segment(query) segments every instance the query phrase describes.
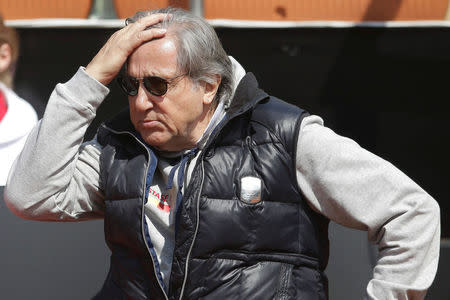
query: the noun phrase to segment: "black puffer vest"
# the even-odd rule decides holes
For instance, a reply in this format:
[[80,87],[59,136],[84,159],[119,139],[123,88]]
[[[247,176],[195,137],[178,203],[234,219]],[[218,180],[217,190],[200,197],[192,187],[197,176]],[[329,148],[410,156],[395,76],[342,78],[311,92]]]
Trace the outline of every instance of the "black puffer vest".
[[[249,72],[240,83],[228,113],[229,118],[212,136],[197,162],[177,215],[176,242],[168,293],[163,291],[145,240],[143,213],[145,181],[150,180],[156,167],[156,156],[132,135],[133,128],[126,111],[99,129],[98,140],[103,147],[101,158],[102,183],[105,190],[105,238],[112,252],[110,272],[106,281],[96,299],[305,299],[327,299],[327,279],[323,272],[328,262],[328,220],[312,211],[305,201],[297,185],[295,164],[297,136],[304,113],[301,109],[269,96],[258,88],[254,76]],[[241,178],[249,176],[259,178],[262,183],[260,202],[250,203],[240,200]]]

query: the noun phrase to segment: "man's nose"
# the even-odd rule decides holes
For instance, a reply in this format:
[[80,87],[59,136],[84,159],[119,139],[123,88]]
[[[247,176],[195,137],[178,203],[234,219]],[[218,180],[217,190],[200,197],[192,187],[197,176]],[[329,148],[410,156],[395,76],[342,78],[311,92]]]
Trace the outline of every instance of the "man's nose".
[[137,108],[141,110],[145,110],[153,108],[154,105],[152,97],[153,97],[144,87],[141,83],[138,89],[138,92],[135,99],[136,103],[135,104]]

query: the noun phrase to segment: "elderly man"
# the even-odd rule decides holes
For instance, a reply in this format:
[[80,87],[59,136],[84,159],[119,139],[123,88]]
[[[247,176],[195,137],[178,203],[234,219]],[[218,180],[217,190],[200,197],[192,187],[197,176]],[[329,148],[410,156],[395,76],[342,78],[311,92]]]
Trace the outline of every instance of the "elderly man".
[[[268,95],[258,88],[255,78],[225,53],[213,29],[203,20],[177,8],[136,14],[128,25],[114,34],[85,69],[81,68],[69,82],[58,85],[50,98],[45,115],[28,139],[26,147],[14,166],[6,190],[6,203],[17,215],[28,219],[70,221],[104,218],[106,241],[112,253],[110,271],[97,299],[324,299],[328,297],[325,269],[328,258],[328,223],[330,219],[349,227],[367,230],[370,240],[378,244],[380,255],[366,293],[370,299],[422,299],[434,277],[437,266],[440,234],[439,207],[431,197],[394,166],[359,147],[356,143],[327,129],[320,118]],[[94,140],[83,143],[84,133],[108,92],[106,86],[116,77],[128,96],[129,108],[101,126]]]

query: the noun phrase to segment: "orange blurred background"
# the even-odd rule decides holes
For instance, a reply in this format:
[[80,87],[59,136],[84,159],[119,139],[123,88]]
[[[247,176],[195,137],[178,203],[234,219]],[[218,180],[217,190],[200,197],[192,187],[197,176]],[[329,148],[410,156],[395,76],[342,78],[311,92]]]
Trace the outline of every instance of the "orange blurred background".
[[[450,0],[305,0],[203,0],[203,14],[206,19],[231,19],[285,21],[337,20],[344,21],[399,21],[422,20],[445,20]],[[88,18],[95,0],[37,0],[33,1],[23,0],[1,0],[0,5],[0,11],[6,20],[18,19],[51,18]],[[133,15],[138,10],[152,9],[169,6],[181,7],[189,10],[191,0],[109,0],[112,4],[113,13],[120,19]]]

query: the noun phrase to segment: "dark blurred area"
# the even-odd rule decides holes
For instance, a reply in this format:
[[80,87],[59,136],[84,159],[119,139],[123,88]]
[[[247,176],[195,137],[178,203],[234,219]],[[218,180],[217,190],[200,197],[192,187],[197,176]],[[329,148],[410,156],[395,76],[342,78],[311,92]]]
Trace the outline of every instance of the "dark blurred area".
[[[216,29],[228,53],[236,58],[246,70],[254,73],[263,89],[274,95],[323,117],[326,125],[342,135],[353,138],[362,146],[391,162],[415,180],[439,202],[442,212],[442,236],[450,239],[450,203],[446,200],[450,187],[448,144],[450,136],[447,123],[449,112],[447,74],[450,69],[450,27],[413,27],[391,28],[382,27],[310,28],[229,28],[221,27]],[[85,299],[101,287],[108,266],[108,251],[103,241],[102,225],[99,221],[76,224],[55,224],[24,221],[12,215],[1,202],[0,207],[4,239],[2,257],[15,257],[2,263],[2,282],[34,282],[26,292],[9,283],[1,288],[15,299],[29,299],[33,294],[38,299],[61,299],[61,288],[68,285],[74,289],[65,293],[63,299]],[[18,94],[32,104],[41,118],[51,92],[57,83],[68,81],[80,65],[85,67],[115,29],[95,28],[19,28],[21,49],[15,87]],[[111,92],[98,112],[98,116],[86,134],[86,138],[92,138],[100,122],[111,117],[128,102],[114,82],[110,86]],[[444,287],[449,268],[440,267],[437,278],[427,299],[441,299],[438,294],[433,287]],[[360,298],[371,272],[368,266],[361,276],[360,291],[351,291]],[[358,244],[353,252],[348,247],[338,250],[344,253],[363,253],[367,261],[367,244]],[[330,299],[358,299],[349,296],[341,298],[330,290]],[[441,258],[441,264],[449,266],[448,250]],[[57,268],[39,269],[44,265],[56,264]],[[42,261],[41,255],[55,252],[59,255],[43,256],[47,261]],[[36,281],[35,274],[42,274],[41,281]],[[54,281],[46,285],[41,283],[50,278]],[[355,257],[349,257],[349,264],[354,263]]]

